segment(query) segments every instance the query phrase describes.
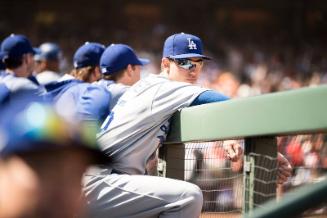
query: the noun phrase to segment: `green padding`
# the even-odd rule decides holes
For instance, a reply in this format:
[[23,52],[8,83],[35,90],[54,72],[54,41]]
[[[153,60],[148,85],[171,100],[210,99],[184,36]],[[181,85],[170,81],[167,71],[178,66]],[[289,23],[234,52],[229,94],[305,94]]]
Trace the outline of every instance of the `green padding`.
[[311,88],[305,88],[296,90],[245,98],[231,100],[224,102],[202,105],[183,109],[180,113],[175,115],[172,124],[170,133],[168,136],[167,143],[176,142],[203,141],[229,139],[268,135],[294,134],[316,132],[326,132],[327,128],[327,85]]

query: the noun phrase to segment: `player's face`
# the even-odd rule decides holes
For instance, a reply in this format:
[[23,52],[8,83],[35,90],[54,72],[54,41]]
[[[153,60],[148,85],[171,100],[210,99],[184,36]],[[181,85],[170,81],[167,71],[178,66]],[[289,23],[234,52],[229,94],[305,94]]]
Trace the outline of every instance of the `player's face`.
[[201,72],[203,64],[203,59],[199,58],[191,58],[187,59],[170,59],[169,72],[169,79],[176,81],[192,83],[192,84],[196,83]]
[[31,76],[34,70],[35,63],[33,54],[30,53],[25,55],[24,54],[23,61],[25,63],[26,67],[26,77],[30,76],[30,74]]

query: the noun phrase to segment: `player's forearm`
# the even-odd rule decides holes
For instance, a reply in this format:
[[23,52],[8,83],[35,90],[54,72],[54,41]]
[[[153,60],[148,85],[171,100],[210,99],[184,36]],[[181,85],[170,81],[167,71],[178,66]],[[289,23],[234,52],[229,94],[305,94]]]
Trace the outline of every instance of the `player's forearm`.
[[229,97],[226,96],[216,91],[212,90],[209,90],[202,93],[194,100],[190,106],[192,106],[204,104],[229,100]]

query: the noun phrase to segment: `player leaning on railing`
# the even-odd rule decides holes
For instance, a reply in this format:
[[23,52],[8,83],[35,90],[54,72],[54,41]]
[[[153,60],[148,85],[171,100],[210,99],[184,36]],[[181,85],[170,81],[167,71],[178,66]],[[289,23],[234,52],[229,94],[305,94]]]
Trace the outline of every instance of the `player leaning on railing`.
[[[178,110],[185,107],[213,102],[228,100],[229,98],[217,92],[194,85],[200,75],[204,60],[210,59],[202,54],[202,44],[201,39],[193,35],[181,33],[170,36],[165,41],[161,66],[163,72],[159,75],[151,75],[141,80],[130,88],[120,99],[102,126],[102,130],[98,137],[98,141],[103,150],[112,160],[112,164],[94,169],[87,173],[84,183],[85,193],[89,203],[90,217],[165,217],[199,217],[203,201],[201,190],[195,185],[182,181],[159,177],[146,175],[146,165],[149,159],[165,139],[168,132],[170,118]],[[239,159],[243,153],[240,145],[234,141],[229,141],[224,147],[228,158],[235,160]],[[289,174],[289,167],[282,169],[283,181]],[[284,160],[282,166],[289,164]]]

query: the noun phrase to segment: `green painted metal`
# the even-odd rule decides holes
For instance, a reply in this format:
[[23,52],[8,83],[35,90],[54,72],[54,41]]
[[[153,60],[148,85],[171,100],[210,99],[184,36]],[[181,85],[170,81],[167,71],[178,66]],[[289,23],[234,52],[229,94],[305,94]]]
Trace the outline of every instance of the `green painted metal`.
[[277,142],[276,137],[269,136],[267,137],[261,137],[247,138],[245,142],[243,180],[243,212],[247,212],[251,211],[255,208],[263,204],[267,201],[271,199],[276,197],[276,183],[271,183],[271,181],[276,181],[277,175]]
[[167,139],[167,143],[178,142],[204,141],[229,139],[273,135],[285,135],[316,132],[327,132],[327,115],[325,114],[327,110],[327,85],[322,86],[275,93],[252,97],[236,99],[223,102],[209,104],[186,108],[174,115],[170,133]]
[[255,210],[243,216],[245,218],[259,218],[292,217],[297,217],[308,209],[318,207],[316,206],[326,205],[327,201],[327,174],[324,179],[318,183],[311,184],[300,188],[292,192],[288,193],[284,195],[282,200],[277,202],[275,199],[271,201],[266,204],[262,205],[262,207]]

